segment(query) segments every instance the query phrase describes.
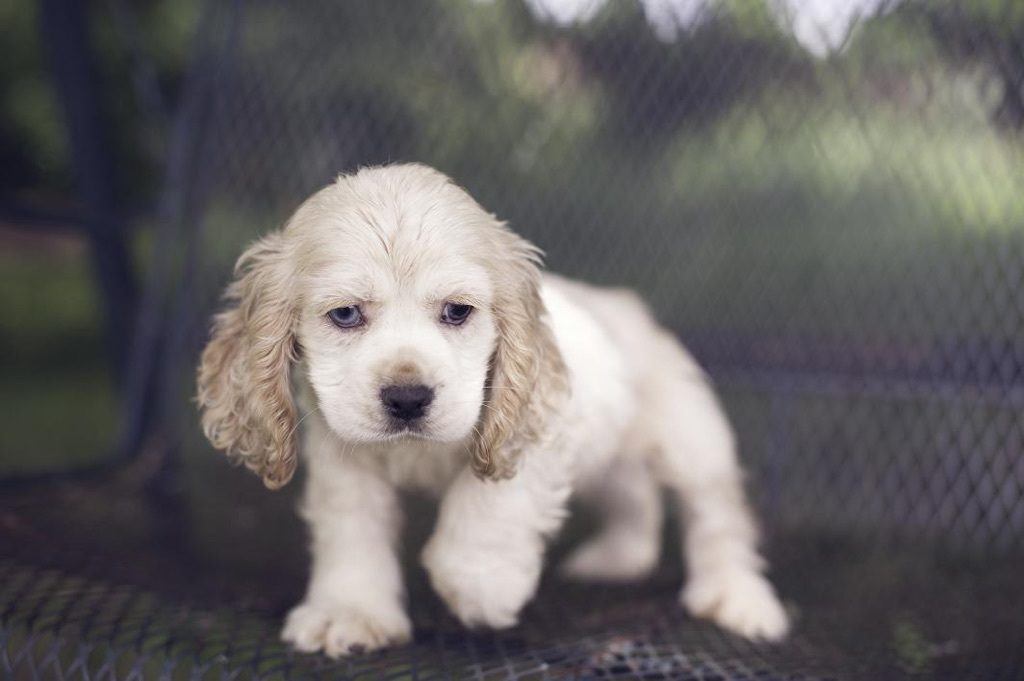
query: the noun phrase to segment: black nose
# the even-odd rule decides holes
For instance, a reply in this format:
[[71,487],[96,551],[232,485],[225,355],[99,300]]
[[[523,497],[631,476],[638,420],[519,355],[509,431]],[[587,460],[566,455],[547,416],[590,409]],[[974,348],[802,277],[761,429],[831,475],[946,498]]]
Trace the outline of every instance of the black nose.
[[381,399],[387,411],[392,417],[405,421],[411,421],[422,417],[434,396],[433,390],[425,385],[394,385],[386,387],[381,390]]

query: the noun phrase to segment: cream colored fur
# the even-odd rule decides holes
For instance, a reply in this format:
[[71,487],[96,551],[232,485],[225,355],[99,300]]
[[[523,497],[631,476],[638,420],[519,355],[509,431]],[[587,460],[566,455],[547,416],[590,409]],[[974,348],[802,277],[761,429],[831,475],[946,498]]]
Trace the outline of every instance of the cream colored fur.
[[[282,637],[300,649],[338,656],[404,642],[411,637],[396,546],[402,519],[396,492],[404,487],[425,490],[441,497],[437,525],[421,556],[433,587],[467,626],[511,627],[537,588],[547,540],[559,530],[573,493],[604,512],[605,527],[564,562],[563,573],[580,579],[625,580],[644,576],[658,560],[661,523],[660,487],[670,488],[684,513],[687,578],[680,601],[693,613],[750,638],[777,640],[787,632],[787,617],[767,579],[756,546],[756,528],[745,501],[732,432],[701,370],[672,336],[657,325],[638,297],[626,291],[599,289],[540,273],[538,251],[485,211],[447,177],[421,164],[363,169],[316,193],[299,208],[282,231],[265,236],[242,255],[198,371],[198,394],[204,430],[212,443],[260,475],[274,489],[292,478],[300,451],[309,473],[301,513],[310,526],[313,562],[306,598],[287,617]],[[435,395],[417,432],[395,432],[380,401],[383,386],[410,381],[430,386]],[[358,305],[366,322],[357,328],[339,328],[327,319],[330,309]],[[445,303],[470,304],[475,309],[461,327],[440,322]]]

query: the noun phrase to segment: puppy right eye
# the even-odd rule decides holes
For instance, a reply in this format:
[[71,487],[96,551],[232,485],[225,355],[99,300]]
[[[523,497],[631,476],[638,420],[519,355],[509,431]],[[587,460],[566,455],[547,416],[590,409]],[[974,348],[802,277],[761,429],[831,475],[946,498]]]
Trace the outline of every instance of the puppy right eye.
[[364,318],[358,306],[345,306],[330,310],[327,315],[331,322],[340,328],[351,328],[359,326],[364,323]]

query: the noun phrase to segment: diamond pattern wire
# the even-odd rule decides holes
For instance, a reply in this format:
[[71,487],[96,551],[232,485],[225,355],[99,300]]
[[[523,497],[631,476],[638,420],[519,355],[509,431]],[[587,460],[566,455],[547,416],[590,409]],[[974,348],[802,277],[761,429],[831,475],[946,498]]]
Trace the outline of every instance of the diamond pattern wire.
[[[134,528],[138,540],[91,545],[74,523],[86,515],[95,534],[140,522],[82,510],[82,499],[18,498],[0,535],[0,673],[17,678],[551,678],[805,679],[816,678],[1024,678],[1024,572],[1024,236],[1024,15],[1018,3],[962,0],[864,2],[863,21],[823,55],[794,40],[776,7],[793,13],[817,3],[595,1],[576,24],[551,9],[555,0],[307,1],[207,2],[181,126],[157,251],[172,264],[168,278],[154,281],[151,306],[164,310],[160,441],[180,452],[181,484],[152,517],[191,528],[185,543],[166,542]],[[635,287],[694,351],[718,384],[737,431],[778,584],[798,620],[795,639],[778,650],[749,645],[687,619],[675,605],[678,565],[635,587],[589,590],[548,581],[519,629],[497,635],[461,632],[422,583],[412,589],[416,642],[409,647],[340,662],[289,653],[276,640],[276,624],[301,587],[301,536],[286,499],[271,498],[211,454],[196,432],[190,378],[210,313],[242,245],[275,226],[310,192],[358,165],[414,159],[438,166],[547,252],[551,268],[594,282]],[[118,481],[106,499],[146,495]],[[651,25],[674,12],[680,26]]]

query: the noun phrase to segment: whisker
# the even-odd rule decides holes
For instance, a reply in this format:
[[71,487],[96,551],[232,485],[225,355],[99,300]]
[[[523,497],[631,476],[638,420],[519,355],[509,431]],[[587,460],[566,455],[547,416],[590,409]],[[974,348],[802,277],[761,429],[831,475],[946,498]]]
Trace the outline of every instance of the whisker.
[[294,426],[290,430],[288,435],[290,437],[295,434],[302,422],[316,411],[318,409],[314,407],[308,411],[298,419]]

